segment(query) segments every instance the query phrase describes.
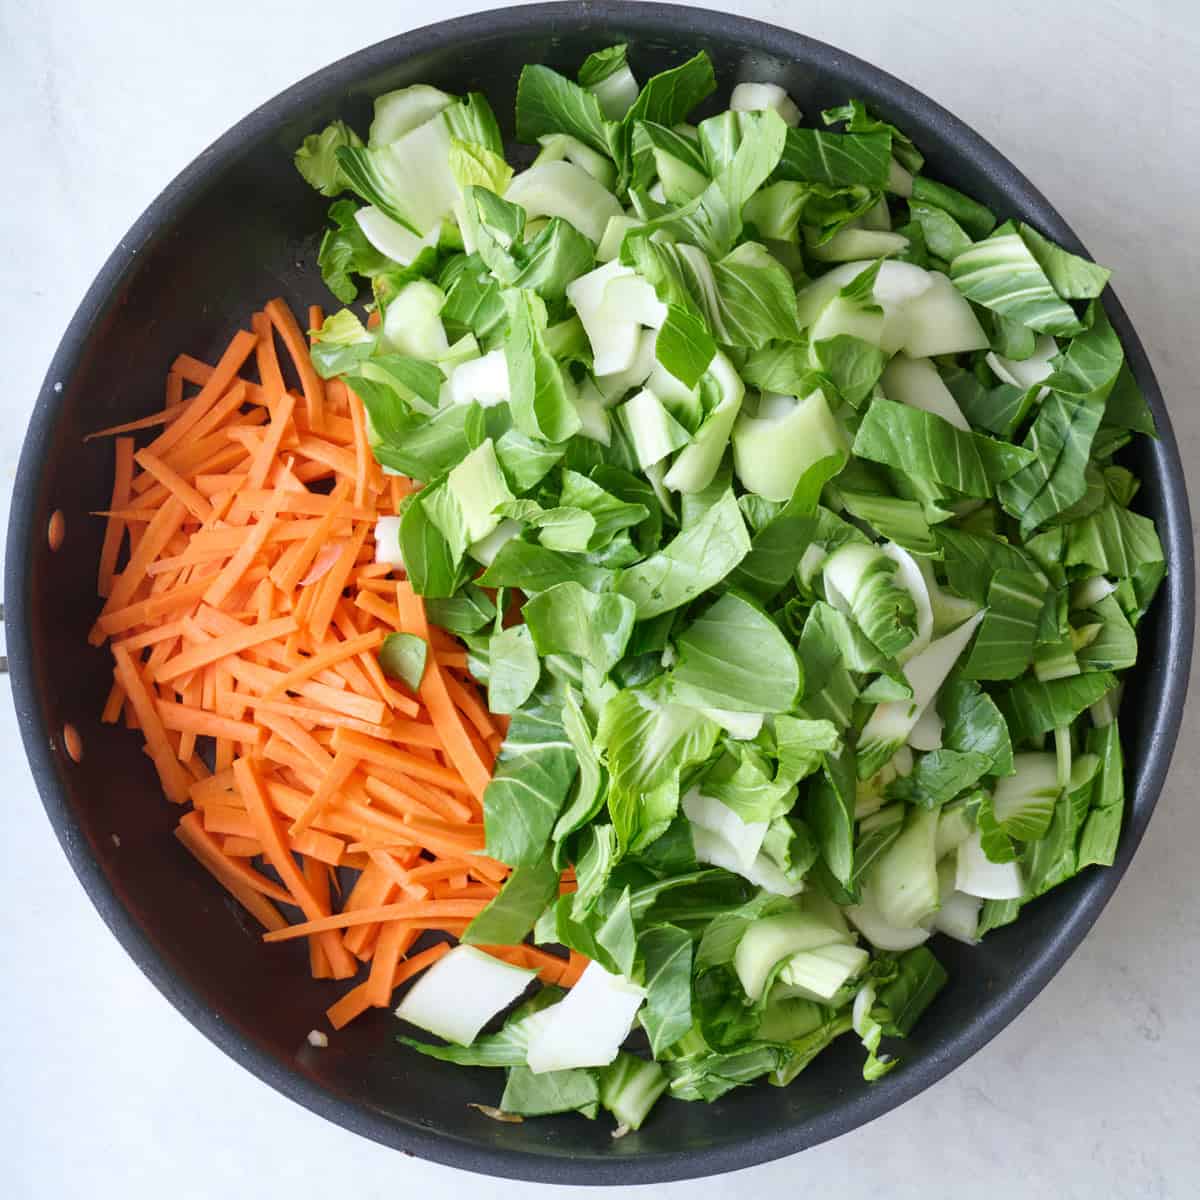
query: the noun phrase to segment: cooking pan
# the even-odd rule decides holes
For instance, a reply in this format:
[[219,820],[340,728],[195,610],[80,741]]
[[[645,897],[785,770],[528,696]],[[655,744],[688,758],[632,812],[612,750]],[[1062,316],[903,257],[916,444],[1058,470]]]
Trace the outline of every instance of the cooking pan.
[[[1008,160],[940,106],[881,70],[809,37],[727,14],[649,3],[570,3],[490,11],[431,26],[361,51],[305,79],[245,118],[168,185],[113,252],[70,323],[37,398],[20,463],[9,531],[5,587],[12,689],[34,779],[65,853],[103,918],[144,972],[196,1027],[260,1078],[306,1107],[379,1142],[460,1168],[546,1183],[639,1184],[730,1171],[794,1152],[856,1128],[934,1084],[1004,1028],[1044,987],[1089,930],[1131,861],[1160,793],[1179,726],[1189,668],[1193,620],[1191,532],[1182,468],[1161,393],[1138,337],[1111,291],[1105,303],[1159,427],[1159,440],[1139,439],[1123,460],[1144,480],[1137,506],[1158,523],[1171,572],[1140,633],[1141,661],[1130,677],[1122,712],[1130,802],[1116,863],[1057,888],[973,949],[948,941],[936,946],[952,980],[916,1028],[901,1066],[876,1084],[862,1082],[860,1048],[843,1038],[786,1089],[758,1086],[736,1090],[715,1104],[662,1103],[641,1131],[614,1142],[607,1122],[565,1117],[498,1125],[467,1106],[471,1101],[496,1102],[499,1076],[425,1059],[395,1043],[395,1018],[379,1009],[314,1050],[305,1040],[336,992],[308,975],[306,955],[294,945],[263,948],[256,930],[174,841],[177,812],[164,799],[137,735],[97,721],[112,678],[108,652],[86,644],[97,609],[94,582],[103,524],[86,514],[106,506],[111,488],[111,451],[84,433],[158,410],[166,367],[177,352],[214,355],[255,307],[280,293],[300,312],[310,302],[331,303],[314,264],[327,203],[301,181],[290,159],[302,137],[338,116],[365,130],[374,95],[421,80],[456,92],[485,91],[510,134],[515,84],[522,64],[539,61],[569,72],[595,48],[625,40],[641,79],[706,48],[715,62],[721,99],[738,80],[777,80],[809,115],[856,96],[910,134],[928,157],[928,173],[986,202],[1003,218],[1020,217],[1075,252],[1086,253],[1063,218]],[[63,744],[67,723],[79,730],[83,756],[76,764]],[[62,512],[66,535],[55,551],[46,533],[53,513]],[[136,1025],[131,1022],[129,1053],[137,1055]]]

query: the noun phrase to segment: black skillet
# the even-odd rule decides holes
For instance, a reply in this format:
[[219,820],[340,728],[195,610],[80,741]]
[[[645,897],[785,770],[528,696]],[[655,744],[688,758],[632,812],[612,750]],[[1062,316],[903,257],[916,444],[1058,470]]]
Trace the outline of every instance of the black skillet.
[[[1159,441],[1140,440],[1125,461],[1144,480],[1138,506],[1158,523],[1172,572],[1143,628],[1140,665],[1129,681],[1122,720],[1132,801],[1116,864],[1061,886],[975,948],[940,944],[952,982],[918,1026],[901,1067],[872,1086],[861,1081],[861,1050],[845,1038],[786,1089],[744,1088],[711,1105],[664,1102],[642,1131],[614,1143],[607,1122],[568,1118],[494,1124],[466,1105],[498,1097],[498,1077],[425,1059],[394,1043],[395,1019],[380,1009],[314,1051],[304,1039],[331,998],[329,984],[310,980],[304,955],[287,946],[264,950],[253,930],[170,836],[177,814],[163,799],[137,736],[97,721],[111,679],[108,652],[89,648],[85,638],[96,612],[94,580],[102,523],[85,515],[106,505],[111,484],[111,453],[82,434],[160,408],[165,369],[175,353],[213,354],[266,298],[282,293],[295,307],[330,302],[314,265],[326,205],[292,169],[291,154],[302,137],[338,116],[365,130],[374,95],[421,80],[457,92],[484,90],[502,121],[511,120],[515,82],[523,64],[540,61],[569,71],[597,47],[627,40],[640,78],[707,48],[716,64],[722,97],[738,79],[777,80],[809,115],[855,95],[910,133],[928,157],[928,172],[1082,252],[1064,219],[1004,157],[940,106],[873,66],[804,36],[727,14],[649,3],[563,3],[477,14],[422,29],[361,51],[303,80],[241,121],[173,181],[127,234],[100,272],[63,337],[33,412],[19,468],[9,532],[5,587],[13,694],[33,775],[65,852],[103,918],[150,979],[207,1036],[267,1083],[314,1111],[383,1144],[469,1170],[542,1182],[632,1185],[734,1170],[791,1153],[856,1128],[936,1082],[991,1039],[1033,999],[1084,937],[1127,868],[1159,796],[1180,722],[1190,662],[1193,619],[1191,530],[1183,475],[1166,408],[1143,348],[1111,292],[1105,302],[1160,429]],[[56,509],[66,516],[66,540],[56,553],[48,547],[47,524]],[[76,725],[85,751],[78,766],[63,752],[62,728]],[[130,1024],[129,1054],[138,1054],[136,1023]]]

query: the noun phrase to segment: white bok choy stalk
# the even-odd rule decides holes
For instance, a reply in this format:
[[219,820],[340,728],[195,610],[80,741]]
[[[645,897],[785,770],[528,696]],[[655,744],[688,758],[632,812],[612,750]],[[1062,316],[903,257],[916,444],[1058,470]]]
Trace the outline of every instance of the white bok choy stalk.
[[529,1039],[527,1063],[531,1071],[538,1073],[576,1068],[605,1066],[614,1061],[646,996],[646,990],[619,975],[611,974],[593,960],[564,999],[539,1014],[536,1027]]
[[745,489],[770,500],[788,501],[800,479],[808,469],[825,457],[848,454],[848,443],[819,388],[803,399],[769,393],[763,396],[754,415],[744,410],[738,415],[732,434],[734,468]]
[[397,1017],[458,1045],[470,1046],[486,1023],[521,996],[538,972],[515,967],[472,946],[460,945],[450,951],[419,977],[396,1010]]

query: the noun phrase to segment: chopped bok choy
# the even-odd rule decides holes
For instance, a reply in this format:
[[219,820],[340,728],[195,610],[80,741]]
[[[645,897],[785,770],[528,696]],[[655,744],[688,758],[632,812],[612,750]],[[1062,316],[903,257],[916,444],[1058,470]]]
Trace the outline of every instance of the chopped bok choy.
[[[1057,883],[1113,859],[1124,813],[1118,675],[1136,662],[1139,629],[1168,567],[1152,521],[1133,510],[1139,481],[1114,456],[1154,423],[1100,300],[1109,273],[927,175],[919,147],[856,100],[806,120],[776,81],[739,80],[724,111],[695,121],[717,84],[706,53],[643,81],[623,45],[594,52],[573,77],[530,64],[517,83],[516,135],[533,149],[514,173],[488,100],[417,86],[379,97],[366,141],[340,121],[304,140],[296,167],[333,204],[318,261],[331,292],[363,310],[334,312],[314,334],[314,362],[365,404],[367,441],[386,471],[415,481],[402,513],[376,529],[376,561],[404,572],[437,621],[460,639],[504,737],[482,805],[483,873],[462,861],[469,894],[494,895],[463,937],[470,942],[524,941],[545,982],[516,1008],[535,974],[461,944],[411,984],[397,1015],[446,1043],[404,1042],[435,1058],[506,1069],[505,1113],[610,1112],[622,1133],[639,1128],[660,1096],[709,1101],[760,1078],[784,1085],[843,1032],[862,1039],[868,1080],[896,1063],[887,1038],[905,1037],[946,979],[936,955],[941,934],[971,945]],[[381,652],[390,677],[415,688],[444,644],[397,632]]]

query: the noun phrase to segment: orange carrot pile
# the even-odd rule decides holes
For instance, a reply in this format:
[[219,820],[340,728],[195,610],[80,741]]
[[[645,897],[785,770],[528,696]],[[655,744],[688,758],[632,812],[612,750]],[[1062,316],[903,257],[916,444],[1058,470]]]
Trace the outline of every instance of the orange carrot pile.
[[[375,523],[396,513],[415,486],[405,478],[385,475],[370,453],[362,404],[341,381],[323,381],[314,370],[299,323],[277,298],[237,333],[214,366],[183,354],[170,366],[162,412],[94,435],[116,435],[114,483],[99,565],[98,592],[105,601],[90,641],[111,646],[115,678],[101,719],[140,730],[168,799],[186,808],[175,831],[180,842],[264,928],[267,943],[306,937],[311,974],[324,979],[366,976],[327,1011],[337,1029],[370,1007],[390,1005],[394,989],[444,954],[445,943],[409,954],[425,933],[459,934],[499,891],[509,868],[483,855],[482,798],[504,730],[480,699],[459,643],[428,622],[423,601],[392,566],[375,562]],[[387,633],[413,633],[428,643],[427,664],[418,692],[383,674],[376,654]],[[525,945],[486,948],[505,960],[538,969],[546,981],[572,984],[586,964]],[[139,450],[130,434],[145,430],[153,437]],[[300,387],[288,388],[284,366]]]

